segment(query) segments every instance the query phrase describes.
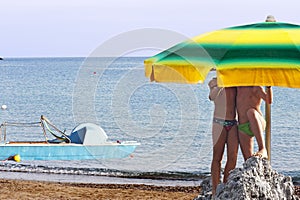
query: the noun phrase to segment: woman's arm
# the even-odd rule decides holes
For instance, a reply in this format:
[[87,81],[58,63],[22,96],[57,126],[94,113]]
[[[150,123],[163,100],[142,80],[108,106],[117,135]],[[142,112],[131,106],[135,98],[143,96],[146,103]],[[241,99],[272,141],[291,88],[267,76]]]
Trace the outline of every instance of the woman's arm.
[[215,99],[218,95],[221,88],[220,89],[217,85],[217,79],[215,78],[213,78],[208,84],[210,91],[209,95],[209,99],[212,101],[216,100]]

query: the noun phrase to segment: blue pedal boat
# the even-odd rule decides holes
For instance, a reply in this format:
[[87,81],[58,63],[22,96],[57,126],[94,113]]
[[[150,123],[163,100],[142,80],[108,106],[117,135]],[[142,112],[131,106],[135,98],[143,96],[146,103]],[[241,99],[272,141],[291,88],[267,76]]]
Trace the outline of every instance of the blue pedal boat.
[[[55,127],[48,119],[41,115],[41,120],[40,124],[42,127],[46,139],[46,130],[56,137],[52,140],[45,139],[45,141],[5,141],[6,135],[4,130],[4,140],[0,144],[0,160],[4,160],[14,155],[20,155],[21,160],[76,160],[115,159],[129,157],[141,143],[134,141],[108,141],[107,133],[99,126],[92,123],[84,123],[79,125],[73,129],[70,135],[67,135]],[[52,131],[49,127],[49,124],[63,135],[59,136]],[[1,130],[6,127],[10,123],[1,124]]]

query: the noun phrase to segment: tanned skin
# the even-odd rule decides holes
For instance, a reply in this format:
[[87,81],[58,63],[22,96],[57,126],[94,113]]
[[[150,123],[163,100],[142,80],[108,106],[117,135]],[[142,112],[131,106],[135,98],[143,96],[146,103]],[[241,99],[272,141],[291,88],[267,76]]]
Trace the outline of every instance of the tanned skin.
[[[213,123],[212,129],[213,151],[213,157],[211,165],[212,189],[212,195],[214,196],[216,192],[216,188],[220,181],[221,163],[224,153],[225,145],[227,145],[227,157],[225,169],[224,171],[223,182],[227,182],[228,175],[230,170],[234,169],[236,165],[238,150],[238,136],[237,125],[235,125],[228,131],[221,125],[217,123]],[[210,89],[209,99],[214,102],[215,107],[214,112],[214,117],[219,119],[230,120],[236,120],[236,97],[237,91],[235,87],[221,88],[217,86],[217,79],[213,78],[208,84]]]
[[262,157],[267,159],[268,156],[263,137],[263,133],[266,127],[266,123],[261,111],[260,108],[263,99],[266,103],[271,104],[272,102],[272,90],[269,86],[266,93],[261,86],[248,86],[246,87],[237,87],[237,98],[236,98],[238,117],[239,124],[243,124],[249,122],[250,124],[250,129],[253,133],[256,139],[258,146],[258,152],[253,154],[254,143],[253,138],[241,131],[239,131],[239,140],[241,149],[245,160],[254,155]]

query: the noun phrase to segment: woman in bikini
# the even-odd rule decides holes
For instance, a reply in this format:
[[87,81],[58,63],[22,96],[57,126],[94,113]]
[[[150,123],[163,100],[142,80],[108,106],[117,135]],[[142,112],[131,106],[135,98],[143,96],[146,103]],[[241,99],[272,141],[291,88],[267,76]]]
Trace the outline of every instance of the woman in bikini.
[[223,183],[227,182],[227,180],[230,170],[234,169],[236,165],[238,150],[238,136],[236,114],[236,87],[221,88],[217,86],[217,79],[213,78],[208,84],[210,89],[209,99],[214,102],[215,107],[214,112],[212,131],[213,149],[213,157],[211,165],[212,189],[212,195],[215,195],[217,185],[220,183],[221,164],[224,152],[225,144],[227,147],[227,158],[225,167],[224,172]]

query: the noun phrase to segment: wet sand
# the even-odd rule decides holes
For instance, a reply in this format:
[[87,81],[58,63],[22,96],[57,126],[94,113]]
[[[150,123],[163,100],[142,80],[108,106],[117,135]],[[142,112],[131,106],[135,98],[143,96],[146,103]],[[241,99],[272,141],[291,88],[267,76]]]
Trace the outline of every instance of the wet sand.
[[[139,199],[156,199],[163,200],[172,199],[191,200],[198,196],[201,190],[200,186],[158,186],[138,184],[106,184],[66,183],[52,182],[38,181],[18,180],[0,179],[0,198],[3,199],[75,199],[118,199],[122,200],[126,199],[130,200]],[[300,187],[296,185],[296,193],[300,198]]]

